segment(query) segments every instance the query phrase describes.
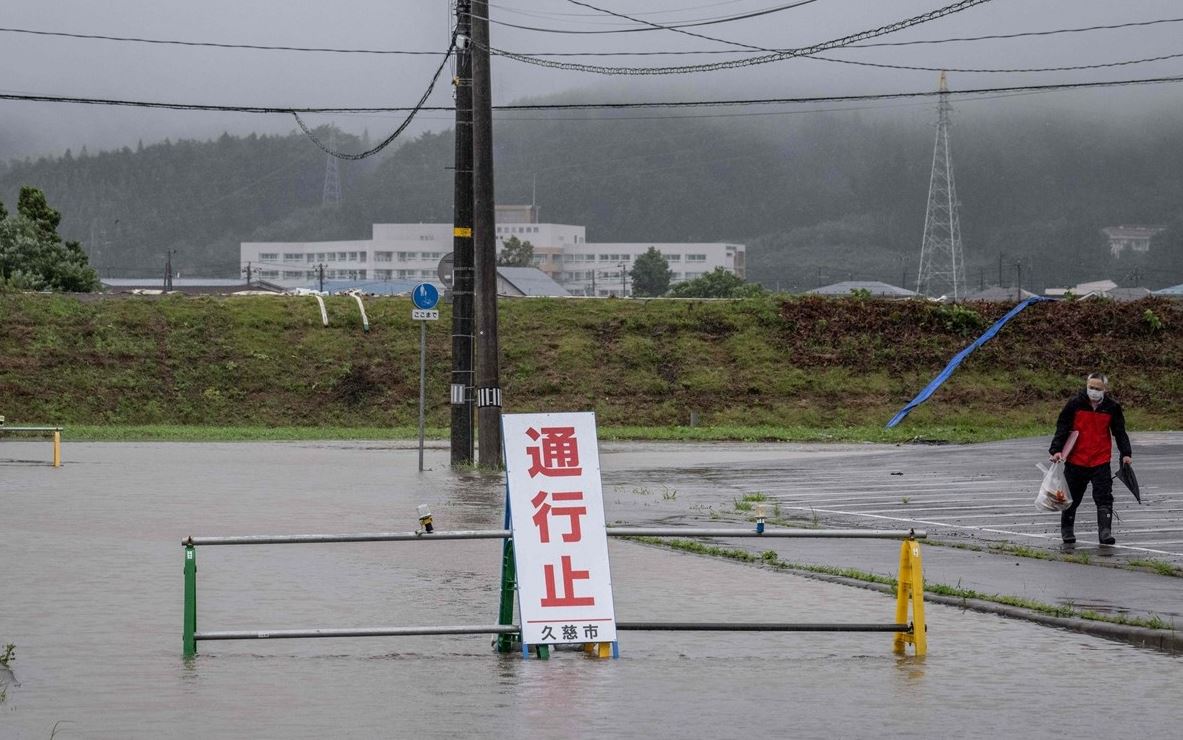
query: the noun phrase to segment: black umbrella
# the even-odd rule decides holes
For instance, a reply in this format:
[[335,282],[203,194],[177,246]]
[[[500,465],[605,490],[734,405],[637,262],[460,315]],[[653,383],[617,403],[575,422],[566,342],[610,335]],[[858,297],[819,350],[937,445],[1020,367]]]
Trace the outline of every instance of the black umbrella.
[[1139,485],[1134,471],[1131,464],[1127,463],[1123,463],[1117,473],[1114,477],[1120,480],[1131,492],[1140,505],[1141,503]]

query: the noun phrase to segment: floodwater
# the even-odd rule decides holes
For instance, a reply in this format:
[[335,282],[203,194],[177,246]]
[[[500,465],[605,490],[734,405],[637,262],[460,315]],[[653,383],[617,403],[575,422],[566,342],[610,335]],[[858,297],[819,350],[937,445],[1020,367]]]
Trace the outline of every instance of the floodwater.
[[[530,737],[1031,737],[1097,736],[1176,737],[1183,718],[1177,687],[1183,679],[1183,658],[1035,625],[929,603],[929,655],[923,659],[894,656],[889,634],[624,633],[619,660],[599,660],[561,651],[547,661],[495,654],[484,636],[203,642],[194,661],[181,659],[182,537],[414,529],[418,503],[431,505],[437,529],[501,527],[503,490],[497,477],[448,471],[446,449],[428,450],[429,472],[417,473],[415,449],[385,443],[67,444],[62,469],[47,467],[48,443],[0,444],[0,643],[15,643],[14,678],[0,707],[0,738],[57,738]],[[198,547],[199,630],[481,624],[496,622],[499,541]],[[625,620],[893,621],[894,601],[881,594],[621,541],[610,542],[617,617]],[[629,490],[625,481],[650,469],[675,469],[683,460],[740,459],[751,447],[740,445],[614,446],[601,449],[608,520],[640,524],[667,517],[662,490]],[[784,446],[804,461],[834,453]]]

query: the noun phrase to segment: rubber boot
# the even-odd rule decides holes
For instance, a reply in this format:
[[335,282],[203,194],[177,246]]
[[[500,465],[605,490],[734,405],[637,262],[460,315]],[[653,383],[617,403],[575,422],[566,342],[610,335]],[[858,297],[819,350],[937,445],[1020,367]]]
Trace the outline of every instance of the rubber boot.
[[1062,539],[1065,544],[1072,544],[1076,542],[1076,538],[1074,532],[1075,509],[1070,511],[1063,511],[1061,514],[1061,529]]
[[1116,541],[1112,534],[1112,519],[1113,513],[1111,507],[1098,507],[1098,536],[1100,544],[1113,545]]

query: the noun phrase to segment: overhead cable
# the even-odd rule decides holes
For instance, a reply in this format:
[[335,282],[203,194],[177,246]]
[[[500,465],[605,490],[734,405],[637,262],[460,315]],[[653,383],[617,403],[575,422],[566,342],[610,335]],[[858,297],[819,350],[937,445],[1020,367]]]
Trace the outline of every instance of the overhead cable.
[[[703,108],[843,102],[901,99],[920,99],[942,96],[959,97],[1006,93],[1036,93],[1178,83],[1183,81],[1183,75],[1120,80],[1045,84],[962,89],[944,92],[931,90],[912,92],[879,93],[852,95],[717,100],[578,103],[532,103],[497,105],[491,107],[496,111],[547,110],[608,110],[674,108]],[[0,100],[150,108],[159,109],[262,114],[355,113],[426,112],[453,112],[453,106],[377,107],[275,107],[176,103],[9,93],[0,93]]]
[[[440,56],[445,51],[286,46],[280,45],[240,44],[199,41],[190,41],[62,32],[6,27],[0,27],[0,33],[6,33],[90,40],[230,49],[372,55]],[[1150,26],[1183,22],[1183,18],[1166,18],[1117,24],[976,36],[889,42],[851,43],[842,48],[866,48],[940,44],[1034,37]],[[732,55],[758,52],[763,50],[727,49],[701,50],[596,51],[546,52],[516,52],[524,56],[540,57],[684,56],[707,55]]]
[[489,17],[480,19],[496,25],[529,31],[558,34],[581,35],[614,34],[678,29],[722,24],[759,17],[792,9],[819,1],[817,0],[798,0],[795,2],[775,7],[731,16],[688,22],[661,25],[653,24],[633,17],[615,13],[581,3],[573,3],[583,5],[601,13],[607,13],[635,23],[644,23],[643,27],[636,26],[613,29],[583,30],[563,29],[539,27],[516,24]]
[[[519,62],[550,68],[609,75],[661,75],[706,72],[760,65],[796,57],[808,56],[868,39],[885,35],[963,11],[992,0],[960,0],[949,5],[906,19],[883,26],[797,49],[773,50],[759,56],[702,64],[656,67],[627,67],[595,65],[580,63],[564,62],[494,49],[490,51]],[[748,46],[682,30],[675,30],[679,33],[735,45]],[[577,0],[568,0],[576,4],[588,5]]]
[[1034,68],[960,68],[944,66],[915,66],[841,59],[831,57],[813,56],[807,57],[815,60],[861,66],[904,70],[967,73],[1033,73],[1059,71],[1075,71],[1119,67],[1161,61],[1183,57],[1183,52],[1152,57],[1104,63]]
[[346,153],[333,150],[319,139],[315,134],[305,123],[296,111],[291,112],[297,124],[307,137],[319,148],[327,154],[338,159],[350,161],[365,159],[383,150],[397,139],[410,124],[418,113],[423,109],[450,57],[451,52],[456,44],[456,36],[455,31],[451,37],[447,52],[431,79],[426,89],[414,108],[410,111],[404,120],[391,135],[371,149],[358,153]]
[[316,52],[323,53],[388,55],[423,55],[436,56],[442,53],[437,51],[425,51],[316,47],[222,43],[175,40],[92,34],[85,34],[15,28],[0,27],[0,32],[18,34],[93,40],[100,40],[160,45],[174,45],[178,46],[277,51]]

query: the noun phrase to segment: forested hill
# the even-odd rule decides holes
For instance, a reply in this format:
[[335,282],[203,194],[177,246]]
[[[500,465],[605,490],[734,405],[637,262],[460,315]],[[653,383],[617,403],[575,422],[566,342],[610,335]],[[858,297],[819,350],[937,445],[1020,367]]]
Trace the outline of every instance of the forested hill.
[[[750,275],[771,288],[801,289],[850,277],[912,283],[915,279],[931,159],[932,125],[917,115],[903,119],[847,112],[742,118],[501,121],[495,133],[499,202],[528,202],[535,188],[545,221],[586,224],[590,241],[730,240],[749,244]],[[0,201],[12,203],[19,185],[40,186],[63,215],[62,234],[82,242],[104,275],[155,276],[170,248],[181,274],[232,275],[237,271],[239,241],[366,238],[373,222],[451,220],[453,136],[447,131],[411,139],[382,159],[340,163],[345,203],[338,210],[321,209],[326,156],[301,135],[228,137],[206,142],[168,142],[94,155],[85,152],[11,165],[0,174]],[[1028,288],[1107,278],[1154,288],[1183,281],[1183,121],[1159,118],[1126,128],[1096,126],[1066,115],[1029,113],[1017,120],[975,111],[959,117],[951,136],[970,284],[998,282],[1000,257],[1004,284],[1013,281],[1018,261]],[[1173,226],[1157,240],[1149,255],[1110,260],[1100,228],[1121,223]],[[339,148],[356,151],[364,144],[342,133]]]

